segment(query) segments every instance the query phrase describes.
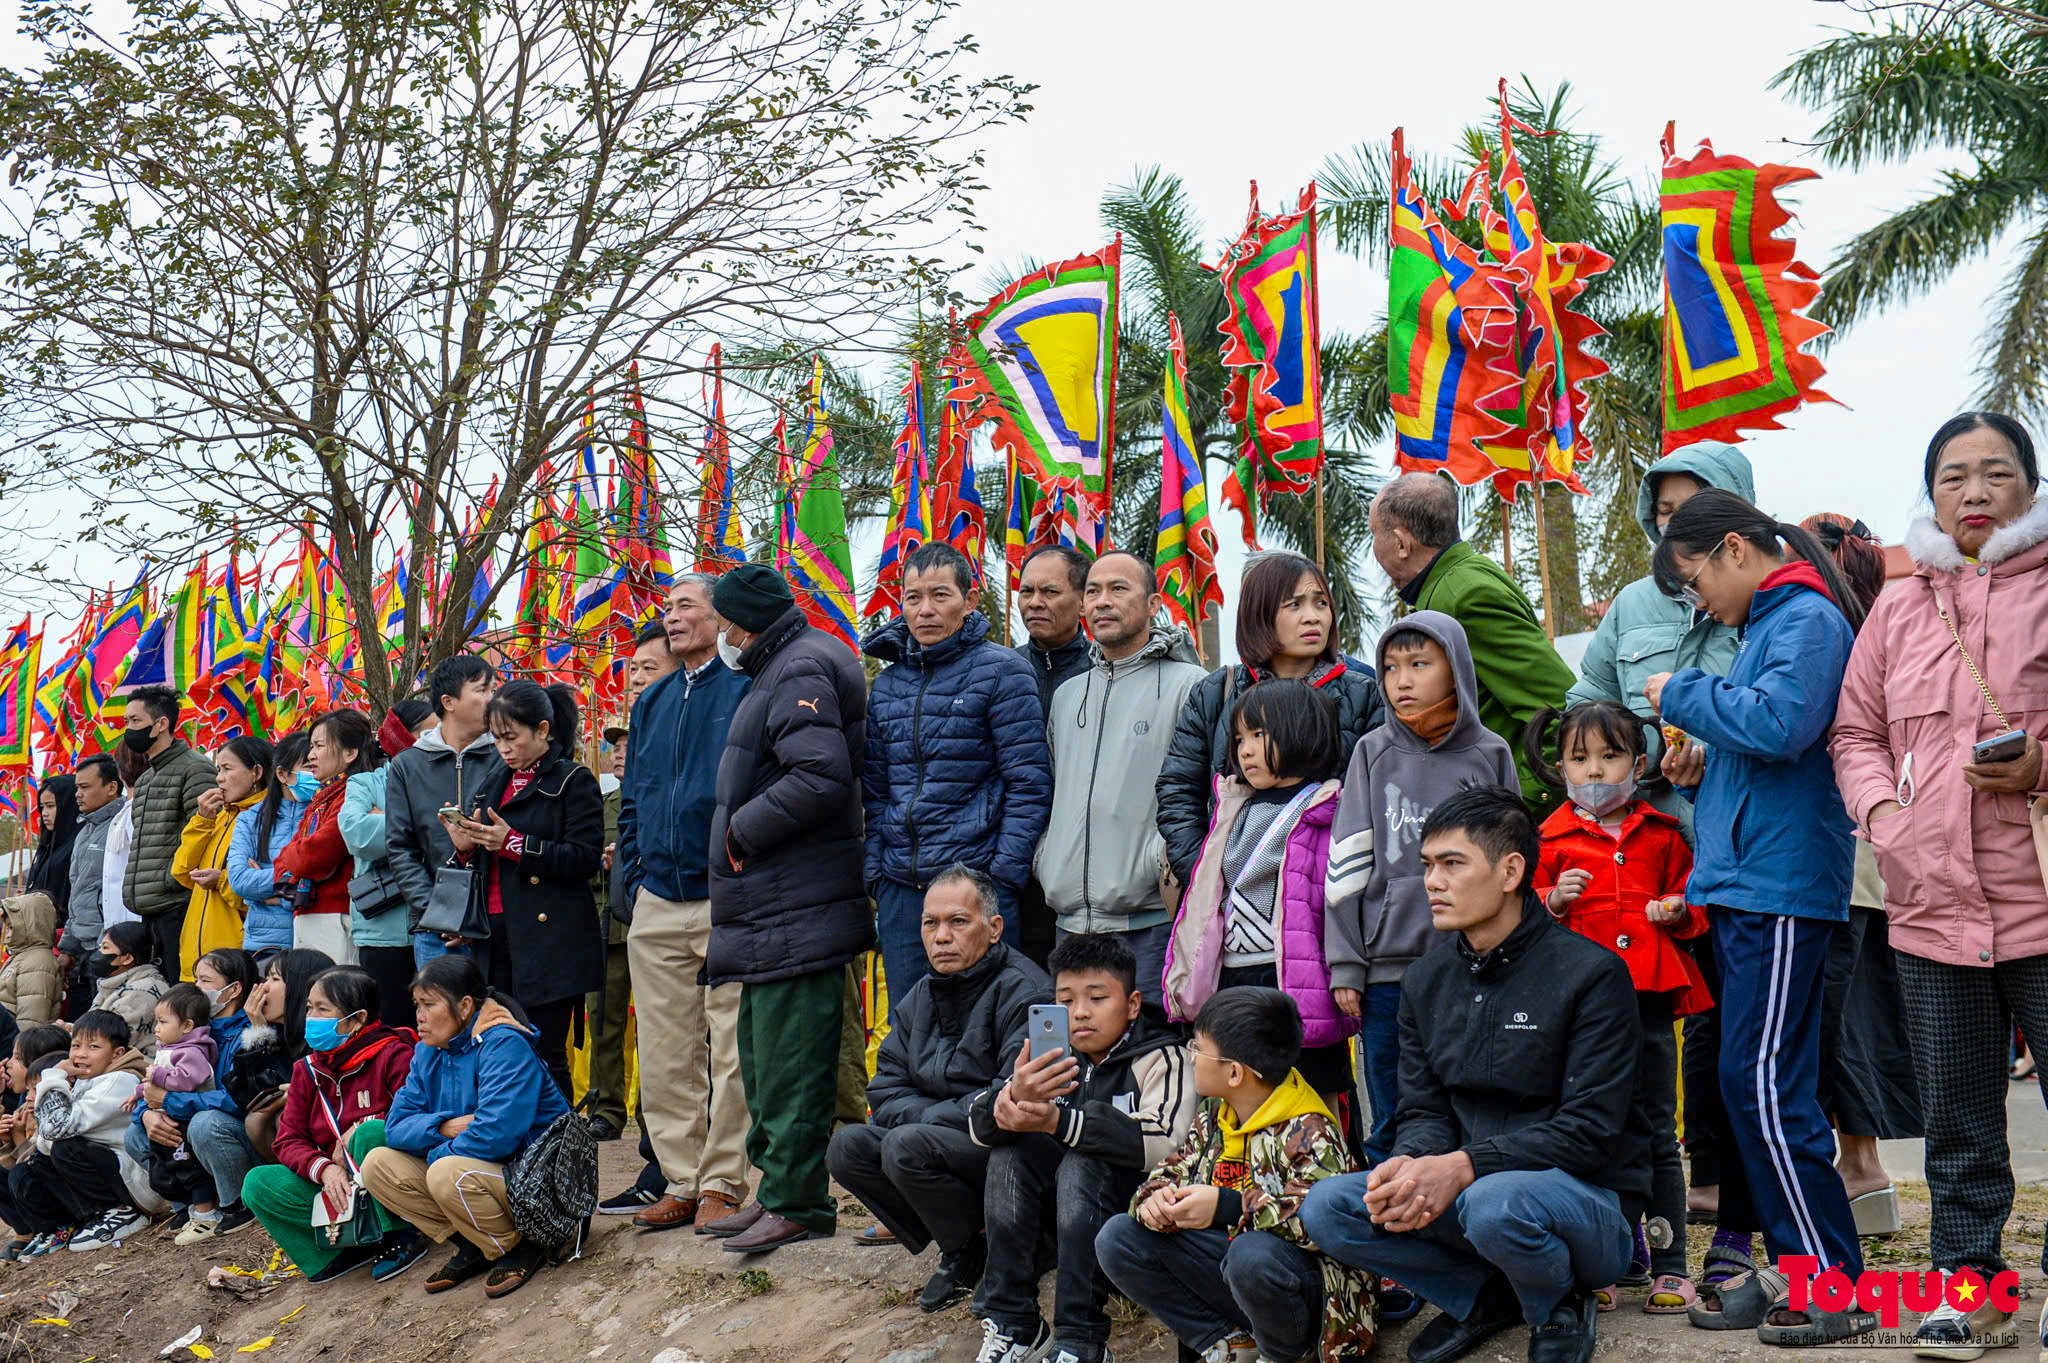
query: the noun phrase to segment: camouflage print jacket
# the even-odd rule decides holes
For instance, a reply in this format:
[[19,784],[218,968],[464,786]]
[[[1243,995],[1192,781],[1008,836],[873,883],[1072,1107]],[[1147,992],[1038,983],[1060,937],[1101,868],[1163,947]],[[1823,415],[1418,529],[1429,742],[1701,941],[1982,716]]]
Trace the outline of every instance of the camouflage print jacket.
[[[1377,1333],[1377,1299],[1373,1277],[1320,1253],[1296,1215],[1311,1185],[1324,1178],[1357,1171],[1340,1130],[1325,1112],[1307,1112],[1246,1134],[1240,1218],[1230,1229],[1232,1235],[1253,1230],[1269,1232],[1318,1255],[1323,1277],[1325,1309],[1320,1355],[1323,1363],[1344,1363],[1370,1352]],[[1225,1139],[1218,1118],[1219,1099],[1204,1101],[1184,1142],[1137,1190],[1131,1202],[1132,1213],[1153,1192],[1165,1186],[1231,1185],[1241,1180],[1216,1177]]]

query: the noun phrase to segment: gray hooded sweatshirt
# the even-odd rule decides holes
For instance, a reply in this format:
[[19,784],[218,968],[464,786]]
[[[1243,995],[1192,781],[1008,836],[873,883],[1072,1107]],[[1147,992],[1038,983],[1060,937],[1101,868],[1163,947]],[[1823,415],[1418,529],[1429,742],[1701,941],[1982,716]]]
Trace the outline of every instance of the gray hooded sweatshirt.
[[1396,621],[1382,634],[1375,658],[1384,677],[1386,638],[1400,631],[1417,630],[1435,640],[1448,656],[1455,680],[1458,715],[1449,733],[1429,745],[1398,717],[1389,698],[1386,723],[1362,737],[1354,750],[1332,827],[1325,900],[1325,950],[1333,988],[1363,990],[1368,983],[1398,983],[1407,966],[1447,935],[1433,929],[1420,859],[1420,829],[1436,806],[1464,789],[1494,785],[1519,792],[1519,775],[1509,746],[1479,719],[1476,677],[1465,630],[1453,617],[1437,611],[1419,611]]
[[92,812],[81,814],[79,829],[73,844],[71,867],[72,887],[60,952],[80,958],[95,950],[104,929],[103,897],[106,844],[111,824],[128,806],[128,798],[122,794]]
[[490,733],[481,734],[460,753],[453,751],[438,726],[421,735],[417,742],[390,762],[386,780],[387,862],[407,901],[407,928],[413,932],[430,901],[436,872],[450,860],[453,848],[437,811],[453,803],[467,812],[474,809],[477,792],[505,769]]
[[1180,713],[1192,688],[1206,675],[1183,632],[1153,626],[1148,642],[1135,654],[1112,663],[1091,643],[1092,668],[1058,685],[1047,721],[1053,772],[1052,808],[1035,860],[1035,875],[1060,927],[1068,932],[1124,932],[1146,929],[1168,921],[1160,889],[1162,839],[1157,826],[1157,781]]

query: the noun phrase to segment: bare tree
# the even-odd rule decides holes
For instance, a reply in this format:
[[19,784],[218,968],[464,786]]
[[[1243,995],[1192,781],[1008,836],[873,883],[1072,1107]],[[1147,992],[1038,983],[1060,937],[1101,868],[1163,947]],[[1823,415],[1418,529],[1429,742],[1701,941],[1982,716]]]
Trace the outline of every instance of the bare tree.
[[1026,112],[1026,85],[973,71],[975,45],[951,27],[952,0],[338,0],[143,0],[126,35],[98,29],[84,6],[37,6],[26,29],[44,52],[40,71],[0,72],[0,141],[16,213],[0,269],[0,493],[11,506],[60,487],[88,497],[101,538],[118,551],[170,564],[238,530],[246,540],[314,525],[331,543],[354,617],[367,621],[375,576],[402,541],[410,566],[403,650],[364,650],[362,683],[378,706],[405,692],[420,669],[460,648],[473,627],[467,610],[420,610],[433,583],[460,602],[494,552],[518,553],[544,469],[567,475],[588,402],[613,411],[635,361],[651,401],[679,418],[699,391],[692,369],[709,343],[843,342],[862,335],[912,288],[942,291],[941,246],[971,229],[982,131]]

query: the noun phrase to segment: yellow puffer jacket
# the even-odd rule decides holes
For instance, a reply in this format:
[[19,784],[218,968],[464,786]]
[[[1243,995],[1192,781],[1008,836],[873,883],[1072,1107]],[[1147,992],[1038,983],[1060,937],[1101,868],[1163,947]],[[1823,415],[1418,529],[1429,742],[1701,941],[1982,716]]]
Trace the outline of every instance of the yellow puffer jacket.
[[211,888],[197,885],[191,877],[192,870],[210,868],[224,871],[235,826],[240,813],[260,803],[262,796],[260,790],[214,814],[198,813],[185,825],[172,867],[172,878],[192,891],[181,934],[179,958],[187,980],[193,967],[208,951],[242,946],[245,912],[243,900],[231,889],[224,874]]
[[64,985],[54,952],[56,909],[51,896],[39,892],[0,900],[0,912],[5,914],[7,960],[0,968],[0,1006],[5,1006],[21,1026],[52,1021],[58,1014]]

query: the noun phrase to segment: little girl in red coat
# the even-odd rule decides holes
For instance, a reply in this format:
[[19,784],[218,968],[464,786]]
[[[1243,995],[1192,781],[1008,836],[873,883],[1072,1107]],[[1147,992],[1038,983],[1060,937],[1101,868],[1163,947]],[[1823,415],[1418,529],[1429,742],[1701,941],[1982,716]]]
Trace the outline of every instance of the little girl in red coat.
[[[1646,765],[1645,721],[1623,705],[1601,700],[1573,706],[1557,729],[1566,804],[1545,821],[1534,887],[1554,916],[1577,933],[1611,948],[1626,961],[1637,993],[1643,1040],[1638,1066],[1654,1147],[1649,1237],[1636,1233],[1654,1276],[1644,1310],[1654,1314],[1682,1314],[1697,1297],[1687,1273],[1685,1176],[1676,1136],[1678,1054],[1673,1018],[1706,1010],[1713,1002],[1696,963],[1677,943],[1707,931],[1706,914],[1683,897],[1694,859],[1676,821],[1637,796]],[[1601,1309],[1612,1309],[1616,1299],[1611,1288],[1602,1294]]]

